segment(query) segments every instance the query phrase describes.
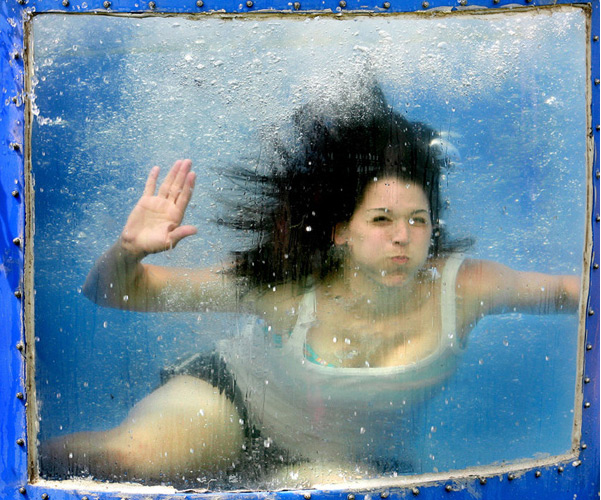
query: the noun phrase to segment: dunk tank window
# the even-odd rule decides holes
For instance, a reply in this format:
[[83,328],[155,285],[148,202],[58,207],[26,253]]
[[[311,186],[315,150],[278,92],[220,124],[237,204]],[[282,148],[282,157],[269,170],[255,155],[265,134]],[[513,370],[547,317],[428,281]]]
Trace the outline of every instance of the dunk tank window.
[[[579,323],[576,307],[557,313],[552,299],[533,311],[509,310],[473,320],[462,339],[454,314],[393,345],[431,344],[403,362],[357,366],[354,357],[366,355],[352,344],[360,337],[345,325],[360,321],[357,305],[335,330],[325,305],[318,323],[331,326],[327,335],[341,346],[327,361],[347,373],[298,353],[312,326],[299,333],[299,303],[283,295],[286,284],[260,280],[260,294],[245,282],[229,297],[185,301],[181,288],[199,286],[183,276],[160,306],[144,309],[125,293],[115,308],[102,302],[128,271],[125,264],[103,285],[96,282],[92,295],[83,286],[99,258],[114,245],[144,188],[151,166],[160,165],[159,184],[177,159],[191,158],[197,182],[183,222],[199,229],[174,247],[147,257],[143,263],[187,270],[210,268],[227,282],[235,254],[253,248],[263,235],[228,223],[246,201],[259,212],[274,201],[260,196],[260,184],[231,173],[242,167],[259,174],[274,166],[282,170],[291,154],[308,155],[293,119],[309,106],[327,119],[384,104],[390,113],[433,129],[428,151],[441,163],[439,217],[432,231],[444,230],[449,241],[465,242],[452,255],[498,262],[517,270],[581,277],[586,239],[587,125],[586,13],[580,8],[560,7],[490,13],[468,12],[428,16],[271,16],[135,17],[41,14],[32,18],[33,63],[32,170],[35,194],[35,335],[40,477],[64,480],[76,476],[192,488],[269,489],[376,479],[393,482],[400,476],[426,474],[569,454],[578,435],[579,412],[575,412]],[[289,311],[288,329],[280,332],[265,319],[280,307]],[[206,385],[219,384],[204,401],[177,396]],[[172,448],[178,433],[199,427],[194,443]],[[425,260],[419,272],[436,281],[444,269]],[[373,327],[374,345],[391,332]],[[364,391],[380,376],[384,390]],[[189,424],[175,424],[182,404]],[[210,411],[219,411],[224,421],[208,421]],[[316,279],[314,289],[326,289],[328,281]],[[250,301],[270,304],[259,313]],[[353,374],[350,388],[343,373]],[[400,311],[391,301],[387,310]]]

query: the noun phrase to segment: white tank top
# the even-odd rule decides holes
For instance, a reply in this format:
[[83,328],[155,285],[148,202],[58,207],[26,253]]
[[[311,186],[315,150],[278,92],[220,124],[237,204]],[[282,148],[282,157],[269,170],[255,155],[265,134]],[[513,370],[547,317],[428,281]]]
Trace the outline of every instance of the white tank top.
[[316,320],[316,300],[314,291],[309,291],[301,300],[297,321],[290,338],[279,347],[265,334],[260,322],[255,318],[244,326],[236,339],[221,342],[219,350],[233,376],[247,405],[252,424],[261,430],[263,438],[305,458],[331,460],[351,459],[370,460],[395,455],[406,433],[400,424],[418,403],[429,398],[455,370],[461,348],[455,333],[456,314],[455,287],[457,272],[463,260],[462,255],[452,255],[446,261],[441,278],[441,331],[437,349],[426,357],[410,365],[386,367],[344,368],[319,365],[306,359],[304,355],[306,335]]

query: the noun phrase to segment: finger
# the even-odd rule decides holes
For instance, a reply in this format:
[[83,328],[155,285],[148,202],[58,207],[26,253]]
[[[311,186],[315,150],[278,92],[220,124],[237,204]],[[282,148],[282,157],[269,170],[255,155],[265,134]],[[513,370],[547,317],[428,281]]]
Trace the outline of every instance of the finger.
[[167,198],[170,193],[171,187],[176,177],[182,162],[181,160],[177,160],[174,164],[168,174],[159,188],[158,195],[162,197]]
[[176,201],[176,205],[180,210],[185,211],[191,198],[193,191],[195,183],[196,175],[194,172],[188,172],[187,176],[186,176],[184,185],[181,191],[179,196]]
[[178,171],[176,176],[170,188],[169,200],[170,199],[175,202],[179,196],[183,189],[186,181],[187,175],[191,168],[191,160],[183,160]]
[[170,239],[172,248],[180,241],[184,238],[193,235],[197,233],[197,227],[190,225],[186,225],[182,226],[179,226],[170,233]]
[[154,195],[156,187],[156,183],[160,170],[158,166],[154,166],[150,171],[144,188],[143,195],[150,196]]

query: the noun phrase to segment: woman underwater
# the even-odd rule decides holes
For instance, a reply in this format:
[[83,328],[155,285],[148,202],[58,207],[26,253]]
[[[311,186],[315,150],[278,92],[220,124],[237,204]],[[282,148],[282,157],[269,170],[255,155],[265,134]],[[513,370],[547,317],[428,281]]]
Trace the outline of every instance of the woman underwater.
[[[579,277],[520,272],[494,262],[464,258],[461,251],[470,245],[449,241],[441,224],[440,176],[447,164],[431,128],[408,121],[389,107],[378,90],[369,101],[323,114],[306,105],[294,117],[294,142],[275,141],[274,157],[264,171],[240,170],[231,175],[235,183],[257,191],[256,205],[238,207],[235,217],[223,223],[257,235],[255,247],[232,255],[232,265],[225,269],[182,269],[143,264],[146,255],[166,251],[197,230],[182,223],[196,180],[189,160],[177,161],[158,188],[159,167],[151,169],[142,197],[133,209],[117,243],[99,259],[86,280],[84,294],[99,305],[137,311],[219,311],[245,314],[238,336],[219,342],[212,356],[201,356],[176,372],[160,388],[136,404],[120,427],[107,431],[74,434],[50,443],[41,454],[74,470],[131,479],[168,479],[198,476],[200,470],[215,476],[238,468],[267,450],[273,463],[296,464],[301,480],[327,482],[364,468],[368,475],[410,461],[396,444],[404,440],[399,411],[428,399],[453,372],[469,333],[483,316],[510,311],[538,314],[575,312],[579,302]],[[322,472],[316,474],[311,464],[323,463]]]

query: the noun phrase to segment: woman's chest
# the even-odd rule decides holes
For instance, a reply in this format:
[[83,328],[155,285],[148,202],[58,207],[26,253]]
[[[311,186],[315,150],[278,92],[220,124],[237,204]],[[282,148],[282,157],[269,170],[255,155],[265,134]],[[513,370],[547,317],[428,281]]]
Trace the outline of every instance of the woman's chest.
[[395,314],[380,315],[350,310],[342,311],[337,307],[330,307],[326,304],[318,309],[314,322],[306,329],[306,343],[309,352],[320,359],[322,363],[343,367],[384,367],[409,365],[425,358],[437,350],[440,344],[441,330],[441,321],[437,300],[432,299],[427,301],[414,310],[399,311]]

